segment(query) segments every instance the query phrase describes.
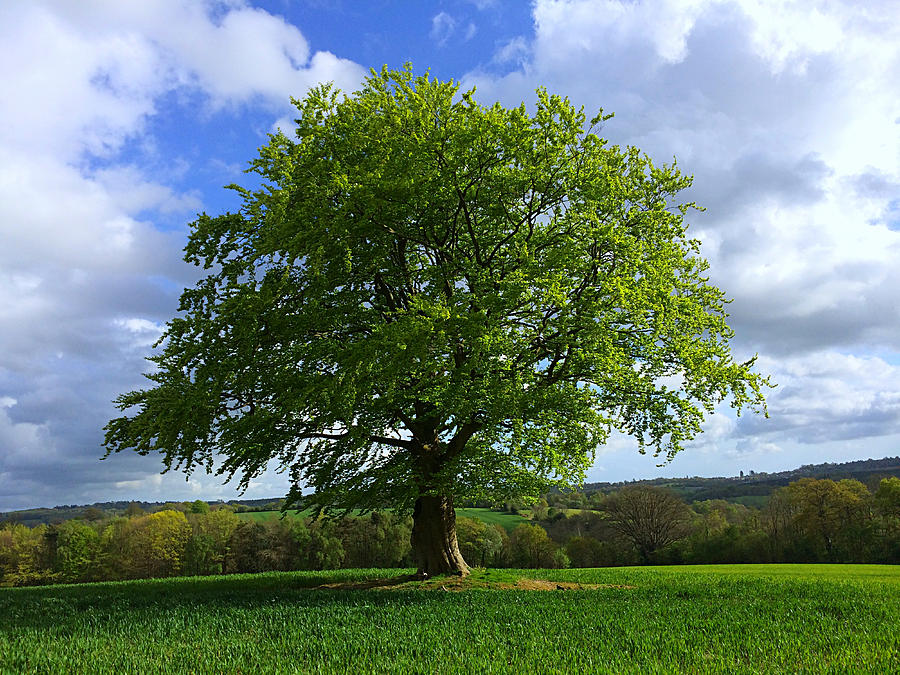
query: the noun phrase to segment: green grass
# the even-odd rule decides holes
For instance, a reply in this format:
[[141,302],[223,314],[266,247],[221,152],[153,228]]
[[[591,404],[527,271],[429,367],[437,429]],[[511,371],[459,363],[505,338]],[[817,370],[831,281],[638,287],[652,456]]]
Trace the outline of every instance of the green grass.
[[530,522],[529,520],[521,515],[495,511],[483,508],[455,508],[457,517],[464,517],[478,519],[490,525],[497,524],[501,526],[508,531],[511,531],[521,524]]
[[0,590],[0,673],[327,672],[422,673],[589,672],[593,673],[900,672],[900,566],[757,566],[745,565],[579,570],[493,570],[477,573],[480,581],[508,581],[520,576],[596,584],[618,584],[632,587],[550,591],[320,590],[310,586],[345,580],[365,580],[402,573],[395,570],[278,573]]
[[[528,519],[520,515],[494,511],[484,508],[460,508],[456,510],[457,516],[479,519],[489,524],[498,524],[510,531],[520,524],[528,522]],[[281,511],[262,511],[260,512],[243,512],[237,514],[240,519],[259,522],[281,517]],[[287,517],[303,517],[311,515],[311,511],[289,511]]]

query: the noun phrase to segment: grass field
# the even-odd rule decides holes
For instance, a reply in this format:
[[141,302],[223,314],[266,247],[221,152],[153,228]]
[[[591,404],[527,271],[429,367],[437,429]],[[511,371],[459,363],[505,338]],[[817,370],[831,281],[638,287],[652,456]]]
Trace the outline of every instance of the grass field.
[[529,522],[528,519],[520,515],[495,511],[483,508],[459,508],[455,509],[457,517],[464,517],[482,520],[490,525],[497,524],[501,526],[508,531],[511,531],[520,524]]
[[[498,524],[510,531],[520,524],[529,521],[523,516],[507,513],[494,511],[484,508],[460,508],[456,510],[457,516],[479,519],[489,524]],[[260,512],[245,512],[237,514],[239,518],[246,520],[261,521],[281,517],[281,511],[264,511]],[[308,516],[311,512],[307,511],[299,512],[289,511],[287,517]]]
[[471,590],[458,592],[438,590],[321,590],[313,586],[347,580],[359,581],[399,574],[397,570],[347,570],[323,573],[278,573],[0,590],[0,673],[98,672],[103,673],[225,672],[430,673],[599,673],[900,672],[900,566],[711,566],[577,570],[478,571],[474,576],[481,585],[523,577],[608,585],[594,590]]

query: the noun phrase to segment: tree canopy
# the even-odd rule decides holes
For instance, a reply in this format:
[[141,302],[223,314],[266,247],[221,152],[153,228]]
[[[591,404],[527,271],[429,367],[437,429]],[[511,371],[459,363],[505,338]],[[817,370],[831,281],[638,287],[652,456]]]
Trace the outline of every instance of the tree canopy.
[[321,508],[414,508],[413,540],[422,571],[441,570],[449,564],[424,551],[434,532],[443,533],[433,547],[455,549],[451,501],[540,494],[551,483],[578,483],[613,429],[635,437],[643,451],[671,458],[700,431],[704,416],[726,398],[734,408],[763,410],[766,379],[732,357],[725,295],[704,276],[707,266],[683,219],[693,204],[678,203],[677,194],[692,182],[673,165],[658,166],[636,148],[611,146],[593,132],[608,117],[600,113],[590,121],[566,99],[539,89],[533,107],[482,106],[456,83],[415,75],[407,69],[373,71],[360,90],[347,97],[326,83],[297,101],[296,135],[274,134],[249,166],[263,181],[258,190],[232,186],[243,199],[239,212],[199,217],[192,225],[185,259],[207,270],[206,276],[182,295],[179,315],[168,322],[147,388],[120,396],[116,404],[127,414],[107,424],[107,450],[161,451],[166,468],[216,470],[244,486],[274,461],[292,477],[290,497]]

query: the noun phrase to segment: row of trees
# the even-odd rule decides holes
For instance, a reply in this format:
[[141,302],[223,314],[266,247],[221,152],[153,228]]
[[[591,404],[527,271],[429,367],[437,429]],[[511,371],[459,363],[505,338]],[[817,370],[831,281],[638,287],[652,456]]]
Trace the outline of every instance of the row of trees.
[[[804,562],[900,563],[900,478],[888,478],[872,493],[860,482],[803,479],[775,492],[764,509],[757,509],[716,499],[686,505],[676,494],[656,487],[630,486],[606,496],[589,498],[599,510],[582,510],[569,515],[541,500],[533,510],[536,523],[522,524],[511,532],[476,519],[458,518],[456,530],[462,555],[469,564],[488,567],[560,568],[642,564]],[[124,516],[107,519],[79,519],[31,528],[11,522],[0,527],[0,586],[285,570],[310,570],[346,567],[409,567],[416,563],[409,543],[413,519],[388,512],[336,519],[287,518],[257,521],[241,519],[228,507],[210,509],[205,503],[173,504],[151,515],[135,507]]]
[[900,478],[884,478],[873,493],[858,481],[804,478],[774,492],[765,506],[759,509],[721,500],[700,501],[688,506],[678,496],[664,489],[644,486],[627,487],[604,498],[601,511],[582,511],[570,516],[545,506],[546,517],[541,522],[553,540],[563,546],[572,565],[586,567],[635,564],[782,563],[900,563]]
[[[333,569],[343,567],[408,567],[414,564],[410,543],[412,519],[387,512],[373,512],[365,516],[334,519],[289,518],[258,520],[242,520],[229,508],[183,510],[176,505],[148,515],[137,509],[130,510],[131,515],[102,520],[78,519],[31,528],[12,522],[0,527],[0,586],[13,586],[250,572]],[[569,565],[565,554],[540,526],[524,524],[509,535],[502,527],[463,517],[456,523],[464,559],[481,566],[560,567]]]

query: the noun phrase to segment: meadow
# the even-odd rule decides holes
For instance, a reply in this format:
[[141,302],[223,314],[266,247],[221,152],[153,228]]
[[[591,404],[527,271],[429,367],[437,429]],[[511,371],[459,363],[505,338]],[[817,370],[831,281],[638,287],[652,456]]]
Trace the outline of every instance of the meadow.
[[[408,582],[386,589],[323,589],[318,586],[399,576],[399,570],[347,570],[183,578],[0,590],[0,673],[96,672],[101,673],[234,672],[421,673],[582,672],[603,673],[900,672],[900,566],[777,565],[738,565],[552,570],[478,570],[466,584],[481,587],[457,592],[452,580],[433,580],[428,591]],[[499,586],[530,578],[602,586],[587,590],[499,590]]]

